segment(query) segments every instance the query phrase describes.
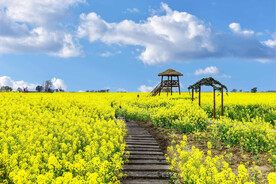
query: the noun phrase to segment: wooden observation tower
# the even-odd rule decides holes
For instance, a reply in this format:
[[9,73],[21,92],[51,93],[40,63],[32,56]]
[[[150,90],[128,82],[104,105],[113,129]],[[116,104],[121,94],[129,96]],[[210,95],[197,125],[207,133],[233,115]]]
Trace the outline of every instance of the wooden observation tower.
[[[170,89],[172,96],[172,88],[174,87],[178,87],[179,93],[181,95],[180,88],[179,76],[183,76],[183,74],[172,69],[169,69],[165,71],[158,74],[158,76],[161,76],[161,82],[152,90],[151,95],[152,96],[156,96],[159,92],[159,96],[163,88],[166,88]],[[167,76],[167,80],[165,79]],[[175,78],[177,79],[173,79],[173,77]],[[167,94],[168,96],[168,92],[167,90]]]

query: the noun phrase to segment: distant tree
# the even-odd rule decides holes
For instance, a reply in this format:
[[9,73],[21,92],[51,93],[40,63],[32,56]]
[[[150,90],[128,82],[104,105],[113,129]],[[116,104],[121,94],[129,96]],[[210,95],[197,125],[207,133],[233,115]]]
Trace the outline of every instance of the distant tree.
[[65,90],[60,87],[58,90],[60,91],[58,92],[64,92]]
[[18,92],[23,92],[23,89],[19,87],[17,89]]
[[257,87],[255,87],[251,89],[251,93],[256,93],[257,91]]
[[237,89],[234,89],[230,92],[237,92]]
[[52,84],[51,80],[46,80],[44,83],[44,88],[45,92],[52,92],[53,90],[52,91],[53,83]]
[[239,92],[242,92],[242,89],[240,89]]
[[38,92],[42,92],[43,90],[43,86],[38,85],[37,87],[36,85],[36,91]]
[[12,91],[12,88],[8,86],[2,86],[0,89],[1,92],[7,92]]

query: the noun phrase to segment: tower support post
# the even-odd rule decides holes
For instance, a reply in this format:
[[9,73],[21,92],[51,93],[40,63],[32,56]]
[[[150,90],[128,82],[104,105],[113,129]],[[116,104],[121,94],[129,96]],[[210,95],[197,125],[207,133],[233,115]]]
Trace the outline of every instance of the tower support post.
[[216,119],[216,108],[215,95],[215,88],[213,88],[213,93],[214,107],[214,119]]

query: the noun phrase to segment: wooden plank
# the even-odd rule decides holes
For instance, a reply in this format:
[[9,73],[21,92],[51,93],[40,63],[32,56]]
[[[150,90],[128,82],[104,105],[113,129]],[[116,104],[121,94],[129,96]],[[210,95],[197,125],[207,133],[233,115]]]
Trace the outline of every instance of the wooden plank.
[[159,146],[151,145],[140,145],[142,144],[138,145],[139,144],[135,145],[127,145],[128,148],[159,148]]
[[129,137],[130,136],[134,138],[142,137],[146,137],[144,138],[149,137],[153,137],[149,134],[145,135],[134,135],[128,134],[127,136]]
[[163,151],[159,148],[127,148],[124,150],[129,151],[161,151],[159,152]]
[[139,159],[141,160],[129,160],[128,165],[138,165],[142,164],[147,165],[151,164],[160,165],[167,165],[167,164],[166,160],[145,160]]
[[165,184],[169,183],[169,180],[165,180],[153,179],[127,179],[125,180],[121,183],[126,184]]
[[125,140],[137,140],[150,141],[148,140],[156,141],[153,137],[126,137]]
[[150,155],[129,155],[129,160],[133,159],[136,160],[140,160],[138,159],[143,160],[166,160],[164,156]]
[[151,151],[138,151],[134,150],[136,151],[129,151],[130,153],[130,155],[164,155],[163,152]]
[[155,142],[147,142],[147,143],[140,141],[129,141],[128,140],[127,145],[152,145],[157,146],[159,145]]
[[168,165],[125,165],[124,167],[124,171],[168,171],[170,168],[170,166]]
[[168,173],[166,172],[159,172],[149,171],[145,172],[141,171],[123,171],[124,174],[127,174],[127,177],[128,179],[133,178],[151,179],[167,179],[168,177]]

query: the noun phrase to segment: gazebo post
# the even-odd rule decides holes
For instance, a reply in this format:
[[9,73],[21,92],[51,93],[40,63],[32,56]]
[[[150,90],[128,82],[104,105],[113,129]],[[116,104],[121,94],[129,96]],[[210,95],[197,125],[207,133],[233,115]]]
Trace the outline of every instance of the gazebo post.
[[215,102],[216,104],[215,99],[215,87],[213,87],[213,93],[214,107],[214,119],[216,119],[216,109]]
[[171,97],[172,95],[172,77],[174,76],[171,76]]
[[192,88],[192,102],[194,99],[194,88]]
[[177,76],[178,84],[179,91],[179,95],[181,95],[180,88],[179,76]]
[[221,116],[223,116],[223,87],[221,85],[221,94],[222,92],[221,97]]
[[199,107],[201,104],[201,86],[199,86]]
[[[169,88],[167,85],[167,97],[168,95],[169,90],[168,92]],[[169,75],[168,77],[168,83],[169,81]]]
[[163,76],[161,76],[161,88],[159,92],[159,97],[160,95],[163,83]]

